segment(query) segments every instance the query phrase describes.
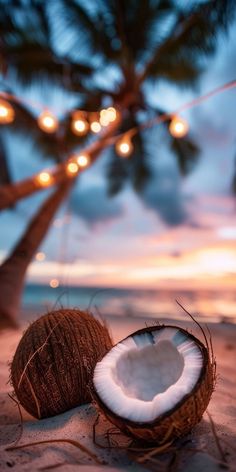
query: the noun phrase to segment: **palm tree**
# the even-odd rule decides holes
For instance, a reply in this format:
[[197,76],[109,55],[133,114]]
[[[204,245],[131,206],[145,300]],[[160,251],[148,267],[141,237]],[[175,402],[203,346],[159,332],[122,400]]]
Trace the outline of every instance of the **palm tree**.
[[[114,195],[121,191],[128,180],[140,197],[145,199],[147,184],[153,177],[150,156],[152,149],[152,136],[148,130],[142,131],[141,122],[151,118],[165,115],[165,111],[153,106],[150,99],[151,88],[157,81],[166,81],[185,87],[195,85],[206,65],[206,59],[215,52],[218,33],[226,31],[235,9],[234,0],[207,0],[182,4],[176,0],[92,0],[87,4],[81,0],[61,0],[54,2],[28,0],[28,4],[22,0],[0,1],[1,56],[0,63],[5,90],[15,111],[16,119],[8,128],[9,133],[31,134],[43,156],[49,157],[56,162],[55,183],[62,183],[68,179],[65,169],[65,161],[72,152],[79,147],[89,147],[92,163],[106,146],[108,137],[127,131],[134,126],[138,129],[133,139],[134,151],[131,159],[119,159],[113,145],[110,149],[107,174],[108,194]],[[58,132],[48,136],[38,127],[36,119],[29,107],[10,98],[10,94],[15,91],[13,78],[25,87],[32,84],[36,86],[42,81],[49,87],[56,84],[78,99],[75,108],[89,112],[98,112],[107,102],[119,110],[119,120],[103,131],[103,136],[91,141],[91,135],[79,138],[72,133],[70,126],[73,109],[66,112],[61,120]],[[15,204],[18,200],[40,189],[32,179],[16,183],[10,182],[4,143],[5,129],[2,128],[1,165],[4,170],[5,179],[1,188],[2,208]],[[199,146],[188,136],[179,141],[168,133],[169,119],[162,124],[166,132],[166,141],[176,156],[180,174],[184,175],[191,170],[199,154]],[[12,319],[16,312],[20,296],[12,298],[15,304],[11,310],[5,309],[4,300],[0,299],[0,312],[4,318]],[[27,262],[18,267],[18,287],[22,287],[23,277],[27,266],[37,247],[33,244],[31,253],[27,252]],[[14,257],[9,256],[1,268],[0,280],[4,280],[5,268],[11,266],[18,250],[22,253],[22,240],[14,251]],[[48,224],[38,226],[38,242],[42,239],[55,211],[48,214],[44,211]],[[27,245],[33,232],[30,226],[27,230]],[[34,222],[41,218],[40,213],[34,217]]]

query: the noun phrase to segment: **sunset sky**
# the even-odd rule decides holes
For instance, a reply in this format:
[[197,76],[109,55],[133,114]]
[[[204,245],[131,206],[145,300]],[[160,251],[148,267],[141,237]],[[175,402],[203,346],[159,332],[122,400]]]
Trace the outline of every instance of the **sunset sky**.
[[[140,287],[181,286],[207,286],[232,287],[236,280],[236,199],[230,194],[230,185],[233,173],[236,151],[235,113],[236,108],[236,88],[212,98],[203,104],[183,114],[190,124],[190,131],[202,149],[201,157],[194,171],[178,185],[175,169],[167,165],[170,155],[162,141],[156,144],[161,163],[153,154],[153,178],[143,201],[128,187],[118,196],[112,199],[106,197],[104,170],[106,163],[106,155],[79,178],[70,200],[59,212],[47,238],[40,249],[45,255],[44,261],[34,261],[31,265],[28,276],[29,281],[48,283],[51,278],[57,278],[61,284]],[[159,84],[150,91],[150,99],[170,112],[192,98],[205,93],[225,82],[236,79],[236,28],[233,24],[229,38],[220,41],[218,54],[210,60],[208,69],[202,78],[198,91],[180,90],[168,84]],[[22,201],[15,210],[1,212],[0,217],[0,256],[2,260],[16,242],[36,208],[45,197],[45,192]],[[15,179],[21,179],[52,164],[41,160],[29,140],[23,143],[17,137],[14,144],[9,141],[12,173]],[[52,110],[58,100],[63,104],[63,94],[56,92],[50,96]],[[157,180],[156,173],[157,166],[161,176]],[[168,223],[164,222],[163,215],[167,218]]]

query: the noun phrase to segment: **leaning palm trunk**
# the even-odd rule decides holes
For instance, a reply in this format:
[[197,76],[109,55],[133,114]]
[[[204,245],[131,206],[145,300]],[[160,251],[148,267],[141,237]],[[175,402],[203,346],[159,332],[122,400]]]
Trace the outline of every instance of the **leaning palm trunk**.
[[[60,204],[65,198],[68,191],[72,185],[73,179],[67,177],[65,164],[61,164],[57,167],[56,182],[60,184],[58,188],[44,203],[27,228],[25,233],[10,255],[0,268],[0,326],[6,325],[17,326],[19,307],[23,290],[25,274],[29,264],[47,232],[52,219]],[[21,198],[34,192],[40,189],[33,184],[33,179],[29,179],[24,187],[24,182],[2,187],[0,191],[1,200],[0,209],[5,208],[15,203]],[[105,147],[110,144],[109,140],[118,128],[121,121],[121,116],[106,129],[100,139],[96,141],[86,148],[86,152],[89,152],[91,162],[95,161]]]
[[[24,180],[15,182],[0,186],[0,211],[15,205],[18,201],[27,197],[38,191],[45,189],[35,182],[37,176],[33,176],[28,178]],[[53,175],[53,183],[59,184],[69,179],[66,173],[66,169],[65,164],[58,164],[55,171],[52,175]]]
[[49,196],[40,208],[38,212],[33,218],[20,241],[19,241],[10,255],[5,261],[0,268],[0,326],[6,326],[17,327],[18,312],[24,285],[24,281],[26,270],[38,247],[41,243],[51,223],[52,219],[69,190],[72,184],[72,180],[60,185],[53,194]]

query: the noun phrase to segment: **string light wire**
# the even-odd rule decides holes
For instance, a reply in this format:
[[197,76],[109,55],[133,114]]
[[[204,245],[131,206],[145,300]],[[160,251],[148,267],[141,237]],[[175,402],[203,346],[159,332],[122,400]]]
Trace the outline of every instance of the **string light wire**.
[[[215,88],[207,93],[200,96],[189,101],[172,111],[164,113],[160,116],[160,115],[137,126],[133,127],[126,131],[110,138],[109,137],[108,144],[113,144],[119,139],[128,134],[131,139],[138,132],[162,123],[171,119],[175,116],[178,115],[184,111],[199,105],[201,103],[206,101],[210,98],[224,91],[229,90],[236,87],[236,79],[231,80],[222,85]],[[50,111],[48,107],[46,107],[40,103],[20,98],[14,94],[10,94],[4,91],[0,91],[0,96],[4,97],[19,103],[26,104],[28,103],[30,105],[41,109]],[[90,113],[84,110],[79,110],[79,112],[88,114]],[[114,107],[109,107],[108,110],[113,108]]]
[[174,110],[174,111],[163,113],[160,117],[160,115],[137,126],[133,127],[126,131],[109,139],[109,145],[113,144],[119,139],[128,134],[131,139],[137,133],[146,129],[162,123],[171,120],[175,116],[180,114],[184,111],[193,108],[201,103],[206,101],[213,96],[217,95],[222,92],[236,87],[236,79],[233,80],[226,83],[221,86],[219,86],[207,93],[191,100],[191,101],[187,102]]
[[[185,103],[173,111],[164,113],[156,117],[117,135],[111,137],[103,138],[101,148],[113,145],[119,141],[123,138],[127,137],[131,140],[132,137],[139,132],[151,127],[155,126],[170,120],[175,116],[178,115],[184,111],[192,108],[206,101],[212,97],[218,94],[236,87],[236,78],[222,85],[217,87],[210,91],[204,94]],[[50,170],[51,181],[46,183],[48,186],[53,184],[57,181],[56,177],[60,164]],[[90,146],[81,150],[78,154],[85,155],[89,155],[94,145],[99,144],[99,141],[97,140]],[[0,96],[9,97],[13,99],[14,97],[15,101],[22,102],[18,97],[0,91]],[[33,180],[37,182],[40,175],[46,171],[42,171],[38,174],[27,180]],[[62,164],[65,166],[65,171],[67,165],[71,158],[71,156]],[[112,122],[110,126],[115,125]],[[78,172],[74,174],[77,176]],[[61,174],[59,171],[59,176]],[[93,161],[91,158],[91,162]]]

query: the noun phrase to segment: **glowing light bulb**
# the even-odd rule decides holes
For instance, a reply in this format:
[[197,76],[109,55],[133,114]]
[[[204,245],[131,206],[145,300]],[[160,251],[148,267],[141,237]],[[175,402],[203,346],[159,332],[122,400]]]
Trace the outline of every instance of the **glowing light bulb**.
[[115,108],[113,107],[109,107],[107,110],[107,115],[110,122],[112,122],[116,120],[117,116],[117,112]]
[[53,178],[50,173],[49,173],[45,171],[42,172],[36,176],[36,180],[39,185],[42,186],[50,186],[52,184],[53,180]]
[[105,127],[106,126],[107,126],[112,122],[116,120],[117,116],[117,112],[115,108],[114,107],[110,107],[107,109],[102,109],[100,112],[100,118],[99,120],[101,125]]
[[85,154],[81,154],[76,157],[77,165],[78,163],[79,167],[84,167],[88,166],[90,162],[90,158],[89,155]]
[[109,119],[105,117],[100,117],[100,125],[104,127],[108,126],[110,123]]
[[15,112],[13,108],[10,103],[9,104],[6,100],[0,99],[0,124],[8,124],[14,121],[15,116]]
[[95,133],[99,133],[101,130],[101,124],[97,121],[93,121],[92,123],[91,121],[90,127],[92,132]]
[[72,116],[72,119],[71,128],[74,133],[74,134],[83,136],[84,135],[87,133],[89,126],[88,122],[86,120],[81,112],[74,112]]
[[50,287],[53,288],[57,288],[59,285],[59,280],[55,278],[53,279],[51,279],[50,282]]
[[40,262],[44,260],[45,260],[45,253],[41,252],[38,252],[37,254],[36,252],[35,259]]
[[100,112],[100,119],[99,119],[101,126],[105,127],[109,125],[110,121],[109,117],[109,113],[107,109],[102,109]]
[[130,138],[128,136],[124,136],[119,140],[117,142],[115,146],[115,147],[117,154],[121,156],[122,157],[127,157],[132,153],[133,149],[133,145]]
[[79,169],[79,167],[77,163],[73,161],[72,161],[67,164],[66,169],[67,174],[72,176],[78,173]]
[[54,133],[58,128],[58,121],[54,115],[50,112],[46,110],[43,112],[42,112],[38,118],[38,126],[44,131],[48,133]]
[[184,137],[188,132],[189,128],[189,126],[186,120],[177,116],[171,120],[169,127],[169,129],[170,133],[173,137],[178,138]]

